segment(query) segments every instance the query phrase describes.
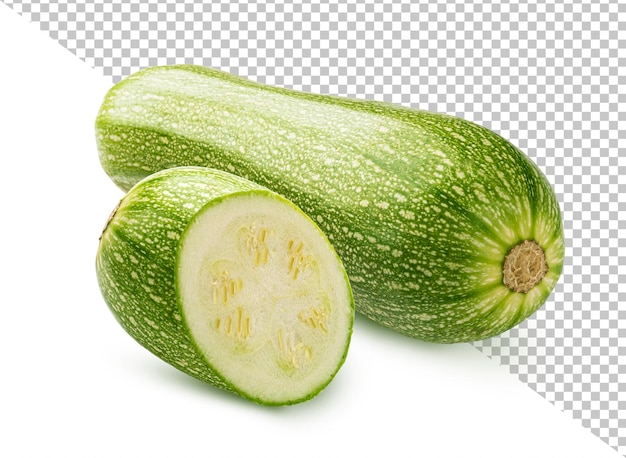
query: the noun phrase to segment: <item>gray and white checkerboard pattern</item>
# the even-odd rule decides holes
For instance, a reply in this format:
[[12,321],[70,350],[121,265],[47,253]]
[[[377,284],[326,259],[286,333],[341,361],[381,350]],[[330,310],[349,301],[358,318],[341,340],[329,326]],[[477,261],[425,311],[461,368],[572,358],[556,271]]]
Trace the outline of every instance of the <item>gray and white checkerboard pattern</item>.
[[4,0],[6,4],[35,23],[75,54],[116,81],[145,66],[187,62],[210,66],[268,83],[306,91],[382,100],[465,117],[499,132],[529,154],[549,177],[561,202],[567,238],[567,260],[560,283],[544,307],[522,325],[496,338],[474,343],[475,347],[501,364],[559,408],[567,412],[622,454],[626,454],[626,309],[619,310],[626,299],[626,223],[626,153],[620,158],[619,143],[626,141],[626,4],[608,0],[521,4],[508,2],[443,0],[416,3],[408,0],[351,2],[331,0],[297,2],[215,1],[83,1],[49,2]]

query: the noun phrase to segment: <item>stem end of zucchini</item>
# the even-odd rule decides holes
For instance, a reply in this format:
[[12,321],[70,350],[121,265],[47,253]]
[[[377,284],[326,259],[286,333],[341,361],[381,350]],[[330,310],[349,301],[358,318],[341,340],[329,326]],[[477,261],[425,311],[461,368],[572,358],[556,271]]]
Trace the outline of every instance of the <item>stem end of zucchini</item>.
[[102,240],[103,236],[114,217],[120,207],[122,203],[121,199],[110,214],[106,222],[101,231],[100,235],[99,240]]
[[503,283],[510,289],[515,292],[522,293],[527,293],[542,281],[549,269],[546,259],[545,253],[541,246],[534,240],[524,240],[510,249],[504,260],[502,272],[503,274]]

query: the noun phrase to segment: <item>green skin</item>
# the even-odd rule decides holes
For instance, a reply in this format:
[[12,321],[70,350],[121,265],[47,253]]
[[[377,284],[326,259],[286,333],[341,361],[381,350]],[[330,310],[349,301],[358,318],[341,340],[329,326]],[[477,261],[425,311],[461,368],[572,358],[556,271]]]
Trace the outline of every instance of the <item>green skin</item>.
[[[459,118],[375,102],[304,93],[267,86],[202,66],[153,67],[134,74],[112,88],[106,96],[96,121],[97,143],[103,168],[120,188],[126,189],[150,173],[173,166],[200,165],[225,170],[254,181],[288,198],[305,211],[325,232],[342,259],[351,280],[358,311],[382,325],[423,340],[446,343],[480,340],[497,335],[521,322],[542,306],[557,282],[563,266],[564,250],[563,226],[558,202],[549,182],[534,163],[516,147],[492,131]],[[527,293],[515,292],[503,284],[502,265],[509,250],[523,240],[535,240],[543,249],[549,269],[542,281]]]
[[169,364],[194,377],[262,405],[283,405],[304,402],[316,396],[328,385],[345,360],[349,345],[349,338],[345,345],[345,351],[335,371],[314,390],[304,397],[280,402],[269,401],[251,396],[231,384],[205,359],[193,340],[181,309],[177,291],[177,270],[179,241],[192,220],[203,207],[242,193],[256,193],[281,198],[267,189],[236,176],[216,170],[196,167],[186,167],[167,170],[155,174],[138,183],[121,201],[108,220],[101,237],[96,260],[97,277],[103,297],[119,323],[138,343]]

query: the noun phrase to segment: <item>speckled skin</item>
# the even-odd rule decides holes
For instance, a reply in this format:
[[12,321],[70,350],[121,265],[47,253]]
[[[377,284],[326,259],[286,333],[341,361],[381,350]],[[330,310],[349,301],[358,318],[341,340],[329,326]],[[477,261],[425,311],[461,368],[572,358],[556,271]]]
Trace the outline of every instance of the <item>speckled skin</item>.
[[[148,174],[171,166],[200,165],[226,170],[268,187],[296,203],[325,231],[346,266],[354,291],[357,310],[368,317],[403,334],[434,342],[460,342],[488,338],[516,325],[540,308],[553,289],[562,269],[564,253],[563,225],[557,199],[544,175],[528,157],[503,138],[485,128],[458,118],[382,103],[304,93],[263,85],[212,69],[185,65],[144,69],[116,85],[107,94],[96,121],[97,140],[102,166],[120,188],[126,189]],[[541,283],[527,293],[514,293],[502,283],[502,263],[508,251],[522,240],[535,240],[544,249],[549,270]]]

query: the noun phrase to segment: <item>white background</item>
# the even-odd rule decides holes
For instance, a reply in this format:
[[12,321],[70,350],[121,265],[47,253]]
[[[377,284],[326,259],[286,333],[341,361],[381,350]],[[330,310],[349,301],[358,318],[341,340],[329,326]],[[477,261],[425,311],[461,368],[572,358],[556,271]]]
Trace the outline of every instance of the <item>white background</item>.
[[112,83],[5,6],[0,4],[0,235],[1,280],[0,357],[0,457],[71,457],[276,456],[364,456],[605,458],[619,454],[469,344],[445,345],[427,344],[392,333],[358,317],[347,362],[329,387],[313,400],[297,406],[278,408],[260,407],[196,381],[156,359],[123,332],[101,299],[95,276],[95,254],[101,229],[121,194],[99,167],[93,125],[99,104]]

